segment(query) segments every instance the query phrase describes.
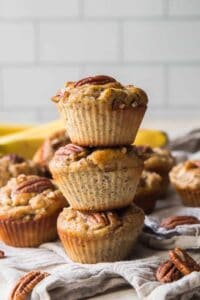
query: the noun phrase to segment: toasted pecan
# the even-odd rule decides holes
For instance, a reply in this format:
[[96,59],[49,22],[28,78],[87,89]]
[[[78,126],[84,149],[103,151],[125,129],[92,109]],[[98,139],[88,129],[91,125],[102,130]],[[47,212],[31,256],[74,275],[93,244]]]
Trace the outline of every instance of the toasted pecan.
[[34,287],[41,281],[50,274],[46,273],[48,272],[35,271],[31,271],[26,274],[19,279],[11,293],[10,298],[10,300],[26,300],[31,293]]
[[93,76],[84,78],[80,80],[75,83],[75,87],[77,87],[81,86],[85,84],[91,84],[98,85],[114,82],[115,82],[117,81],[113,78],[109,76],[103,75],[96,75],[98,76]]
[[169,260],[168,260],[163,263],[160,264],[156,271],[156,278],[159,282],[163,283],[167,283],[175,281],[181,278],[182,276],[181,272],[177,269],[175,265]]
[[191,272],[196,271],[200,271],[200,266],[187,252],[182,249],[178,248],[173,249],[175,250],[171,250],[170,249],[169,254],[170,259],[179,271],[184,275],[190,274]]
[[34,176],[28,176],[26,181],[25,181],[18,185],[17,189],[16,190],[17,193],[40,193],[47,189],[54,189],[54,186],[50,180],[44,177]]
[[171,216],[163,219],[160,225],[162,227],[168,229],[174,229],[176,226],[181,225],[199,224],[200,222],[196,217],[192,216],[186,216],[182,215],[184,216]]
[[97,212],[95,213],[91,213],[87,215],[86,216],[88,223],[92,225],[97,225],[98,227],[99,228],[107,226],[111,224],[112,225],[120,226],[121,225],[121,221],[117,214],[114,212]]
[[68,144],[64,146],[59,148],[56,152],[56,155],[60,156],[65,155],[63,156],[67,155],[65,156],[70,155],[76,153],[78,153],[83,151],[85,150],[81,147],[77,145],[72,144]]

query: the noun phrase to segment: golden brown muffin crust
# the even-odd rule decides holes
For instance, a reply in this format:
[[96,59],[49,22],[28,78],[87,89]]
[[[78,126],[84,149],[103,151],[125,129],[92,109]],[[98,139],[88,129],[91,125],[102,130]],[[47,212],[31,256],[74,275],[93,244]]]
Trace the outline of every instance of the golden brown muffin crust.
[[7,185],[0,189],[0,218],[3,219],[22,219],[27,220],[32,219],[36,219],[42,216],[50,215],[60,209],[64,207],[67,203],[61,192],[57,190],[53,184],[49,179],[37,176],[31,175],[33,176],[20,175],[16,178],[13,178],[8,181]]
[[29,174],[38,175],[42,173],[42,168],[31,160],[26,160],[23,158],[15,154],[7,154],[9,155],[2,156],[0,159],[0,187],[4,186],[10,178],[15,177],[16,177],[20,174],[24,174],[29,175]]
[[138,146],[137,148],[139,156],[144,160],[144,166],[145,170],[150,171],[154,171],[160,173],[164,172],[169,172],[174,165],[175,164],[175,160],[171,154],[167,149],[157,148],[152,148],[148,146]]
[[124,109],[128,107],[146,106],[148,101],[146,93],[141,89],[131,85],[124,86],[113,78],[103,75],[99,75],[91,77],[84,78],[76,82],[68,82],[65,84],[65,88],[57,92],[57,93],[52,99],[55,103],[60,101],[67,104],[68,106],[75,104],[79,105],[81,103],[89,104],[94,101],[98,101],[108,103],[112,109]]
[[108,170],[106,171],[124,168],[130,168],[139,166],[143,167],[143,162],[139,159],[137,155],[134,147],[130,146],[115,148],[106,148],[102,149],[90,148],[84,148],[73,144],[69,144],[65,146],[58,149],[55,154],[50,164],[50,168],[59,168],[65,166],[68,168],[68,171],[73,171],[77,169],[81,170],[85,170],[88,166],[91,167],[97,167],[102,170]]
[[150,194],[151,196],[154,192],[156,193],[161,190],[161,187],[162,179],[160,175],[154,172],[149,172],[144,170],[142,173],[142,175],[139,183],[137,188],[136,197],[140,195],[146,194]]
[[188,190],[199,189],[200,187],[200,160],[191,160],[181,163],[174,167],[170,173],[170,180],[171,180],[173,184],[175,184],[178,188],[183,189],[187,188]]

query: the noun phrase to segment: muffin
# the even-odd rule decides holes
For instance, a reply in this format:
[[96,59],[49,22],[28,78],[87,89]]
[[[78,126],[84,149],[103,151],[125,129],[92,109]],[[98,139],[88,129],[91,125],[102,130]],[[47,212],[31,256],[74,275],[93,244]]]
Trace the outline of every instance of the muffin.
[[161,148],[152,148],[148,146],[139,146],[137,147],[138,155],[143,159],[144,163],[144,168],[146,171],[155,172],[159,174],[162,178],[162,188],[160,197],[161,196],[165,196],[169,186],[169,173],[172,168],[175,164],[175,160],[173,156],[171,154],[169,150]]
[[0,157],[0,187],[4,186],[7,182],[7,181],[13,177],[17,177],[19,174],[23,174],[27,175],[31,174],[32,175],[42,175],[44,171],[44,169],[37,164],[30,160],[26,160],[23,158],[15,154],[9,154],[4,156]]
[[36,247],[42,243],[54,240],[57,236],[56,224],[58,215],[67,204],[65,199],[59,190],[57,190],[51,181],[46,178],[33,175],[28,176],[24,175],[19,175],[18,177],[10,179],[6,185],[0,189],[0,240],[9,245],[16,247]]
[[52,159],[55,152],[58,149],[62,146],[66,145],[66,144],[70,143],[69,137],[66,135],[65,130],[61,130],[55,133],[51,136],[46,139],[40,147],[35,154],[33,158],[33,161],[41,165],[45,168],[48,173],[49,171],[49,161]]
[[68,208],[64,208],[63,212],[58,216],[57,227],[59,236],[67,254],[73,261],[83,263],[92,263],[114,261],[118,261],[127,257],[130,253],[137,238],[142,229],[144,221],[144,214],[141,209],[133,205],[120,210],[101,212],[82,212],[74,210],[70,207]]
[[99,211],[123,207],[131,204],[143,169],[143,162],[138,157],[133,146],[114,148],[99,149],[91,148],[83,148],[79,146],[71,144],[65,146],[58,149],[49,164],[50,170],[57,185],[72,207],[79,210],[92,210]]
[[142,90],[132,85],[124,86],[109,76],[99,75],[100,76],[88,77],[76,82],[67,82],[61,96],[56,96],[51,99],[56,102],[59,107],[59,109],[65,116],[66,129],[72,142],[81,146],[95,147],[99,146],[103,147],[127,145],[132,143],[136,135],[146,110],[148,101],[146,93]]
[[140,179],[134,199],[134,204],[143,209],[146,214],[150,214],[154,209],[156,204],[156,202],[159,197],[161,193],[162,187],[162,179],[160,175],[154,172],[149,172],[144,170]]
[[174,167],[170,173],[170,179],[177,192],[180,196],[182,200],[184,205],[189,206],[199,207],[200,205],[200,160],[190,160],[185,162],[181,163]]

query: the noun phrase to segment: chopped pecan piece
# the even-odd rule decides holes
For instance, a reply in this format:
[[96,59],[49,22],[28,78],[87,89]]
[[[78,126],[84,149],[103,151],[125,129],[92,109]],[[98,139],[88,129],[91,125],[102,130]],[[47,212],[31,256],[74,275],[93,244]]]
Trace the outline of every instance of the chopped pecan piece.
[[31,271],[19,279],[12,292],[10,298],[10,300],[26,300],[31,293],[34,287],[41,281],[46,277],[49,275],[49,274],[45,272],[35,271]]
[[46,178],[42,177],[34,176],[29,176],[26,181],[19,184],[16,190],[17,193],[40,193],[47,189],[51,189],[54,190],[54,186],[50,180]]
[[182,276],[182,274],[180,272],[173,263],[169,260],[168,260],[158,266],[156,273],[156,278],[159,282],[163,283],[167,283],[175,281],[181,278]]
[[75,87],[77,87],[81,86],[85,84],[91,84],[98,85],[114,82],[115,82],[117,81],[113,78],[109,76],[103,75],[96,75],[98,76],[93,76],[84,78],[80,80],[75,83]]
[[56,155],[61,155],[59,156],[66,155],[70,155],[76,153],[78,153],[83,151],[85,150],[81,147],[77,145],[72,144],[68,144],[64,146],[59,148],[56,152]]
[[191,272],[196,271],[200,271],[200,266],[187,252],[182,249],[178,248],[174,248],[176,249],[169,251],[169,255],[170,259],[179,271],[184,275],[190,274]]
[[171,216],[162,220],[160,226],[165,228],[168,229],[174,229],[176,226],[181,225],[198,224],[200,223],[200,222],[196,217],[190,216]]
[[5,255],[4,251],[0,250],[0,259],[4,258],[5,256]]

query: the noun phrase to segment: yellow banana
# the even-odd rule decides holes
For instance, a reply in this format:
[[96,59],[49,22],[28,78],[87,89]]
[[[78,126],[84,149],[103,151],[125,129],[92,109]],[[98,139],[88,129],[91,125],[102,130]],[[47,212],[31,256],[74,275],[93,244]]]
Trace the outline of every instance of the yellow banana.
[[3,136],[10,134],[11,134],[25,130],[32,127],[31,125],[24,125],[14,124],[4,123],[0,123],[0,137]]
[[158,130],[140,129],[138,132],[138,133],[134,142],[134,144],[138,146],[141,145],[147,145],[151,147],[162,147],[166,145],[168,141],[168,138],[166,133]]
[[26,158],[32,158],[33,155],[38,148],[44,140],[44,139],[55,132],[64,128],[63,123],[61,120],[57,120],[49,123],[37,126],[31,128],[18,133],[8,135],[0,138],[0,153],[2,154],[11,153],[15,153],[20,155]]

